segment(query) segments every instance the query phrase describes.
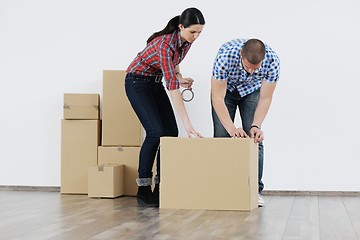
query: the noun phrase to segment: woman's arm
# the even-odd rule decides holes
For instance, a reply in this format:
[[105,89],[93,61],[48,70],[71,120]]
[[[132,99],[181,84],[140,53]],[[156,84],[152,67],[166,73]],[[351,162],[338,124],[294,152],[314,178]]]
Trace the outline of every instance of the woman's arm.
[[170,95],[174,106],[176,111],[180,117],[183,123],[185,130],[187,131],[188,137],[193,137],[191,136],[200,137],[204,137],[193,128],[187,113],[181,94],[179,89],[175,89],[177,90],[170,90]]

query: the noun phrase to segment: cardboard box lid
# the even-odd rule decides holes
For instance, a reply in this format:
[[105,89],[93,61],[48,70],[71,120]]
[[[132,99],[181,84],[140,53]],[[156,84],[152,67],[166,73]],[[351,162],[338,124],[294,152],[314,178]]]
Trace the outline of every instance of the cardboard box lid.
[[64,93],[64,108],[67,108],[72,106],[81,107],[87,107],[92,106],[98,109],[99,109],[100,97],[100,95],[98,94],[91,94],[71,93]]

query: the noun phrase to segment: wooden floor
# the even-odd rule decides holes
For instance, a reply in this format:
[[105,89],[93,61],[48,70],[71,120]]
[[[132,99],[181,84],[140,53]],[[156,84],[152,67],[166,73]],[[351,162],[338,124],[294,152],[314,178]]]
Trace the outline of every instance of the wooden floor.
[[60,239],[68,240],[95,239],[214,239],[271,240],[320,240],[360,240],[360,197],[293,196],[265,196],[266,207],[249,212],[227,211],[179,210],[167,210],[152,208],[138,208],[134,197],[122,197],[115,199],[92,199],[82,195],[61,195],[57,192],[5,191],[0,191],[0,240],[19,239],[23,240]]

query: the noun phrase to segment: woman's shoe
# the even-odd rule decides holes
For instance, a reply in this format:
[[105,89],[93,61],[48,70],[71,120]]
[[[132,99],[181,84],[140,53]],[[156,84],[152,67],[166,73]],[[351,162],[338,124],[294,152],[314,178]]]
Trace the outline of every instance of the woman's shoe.
[[150,186],[139,186],[138,189],[137,196],[137,200],[138,206],[145,207],[154,207],[158,206],[158,201],[156,201],[156,200]]

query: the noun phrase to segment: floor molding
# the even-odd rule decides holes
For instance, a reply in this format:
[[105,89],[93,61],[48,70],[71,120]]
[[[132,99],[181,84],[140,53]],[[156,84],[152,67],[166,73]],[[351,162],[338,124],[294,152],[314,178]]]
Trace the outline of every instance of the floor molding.
[[[262,195],[273,196],[343,196],[356,197],[360,197],[360,192],[354,191],[300,191],[278,190],[264,190]],[[60,187],[48,186],[22,186],[4,185],[0,185],[0,191],[32,191],[55,192],[60,192]]]
[[345,196],[352,197],[360,197],[360,192],[354,191],[298,191],[280,190],[282,191],[274,190],[265,190],[261,193],[263,193],[263,195],[276,196],[342,196],[347,197]]
[[35,191],[52,192],[60,192],[60,187],[48,186],[22,186],[4,185],[0,185],[0,191]]

